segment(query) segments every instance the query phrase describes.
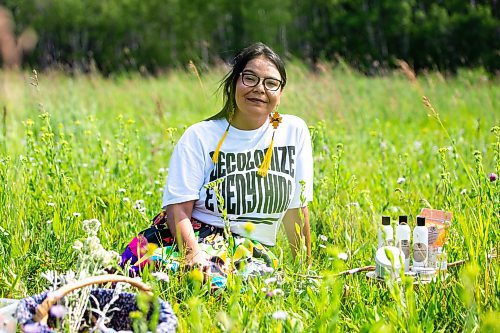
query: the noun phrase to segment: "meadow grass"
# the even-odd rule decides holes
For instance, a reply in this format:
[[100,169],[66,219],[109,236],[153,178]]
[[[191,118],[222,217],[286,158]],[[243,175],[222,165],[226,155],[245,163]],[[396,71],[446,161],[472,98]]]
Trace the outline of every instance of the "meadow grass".
[[[348,69],[326,69],[321,73],[312,73],[299,64],[290,64],[289,79],[280,108],[280,112],[299,115],[310,125],[313,139],[315,167],[314,201],[310,203],[312,231],[313,263],[309,268],[303,260],[293,261],[282,232],[273,251],[281,258],[283,270],[277,282],[254,279],[244,284],[238,277],[229,279],[227,289],[212,293],[191,272],[171,275],[169,282],[156,281],[147,272],[143,279],[153,284],[161,297],[171,302],[179,318],[179,331],[316,332],[352,331],[359,332],[493,331],[499,329],[500,279],[498,261],[487,256],[498,250],[500,198],[499,181],[490,182],[489,173],[500,174],[500,90],[497,82],[491,81],[480,71],[466,71],[451,79],[435,73],[420,76],[416,85],[398,71],[383,77],[366,78]],[[134,234],[148,226],[150,220],[160,209],[170,153],[186,127],[217,112],[220,105],[220,96],[213,94],[225,70],[220,68],[203,73],[200,80],[190,72],[174,71],[160,77],[146,78],[131,74],[106,79],[97,75],[73,76],[49,72],[35,76],[31,73],[0,73],[1,95],[5,108],[0,137],[0,297],[19,298],[43,291],[47,286],[40,273],[50,270],[62,272],[75,267],[77,254],[73,248],[74,241],[85,239],[82,222],[95,217],[103,224],[98,235],[105,248],[121,252]],[[367,279],[364,273],[338,277],[334,274],[346,269],[373,264],[377,228],[382,215],[408,215],[412,228],[422,207],[450,210],[454,214],[447,245],[448,261],[468,260],[462,268],[450,268],[447,280],[416,288],[407,280],[400,284],[379,284]],[[422,101],[423,92],[430,99],[436,115]],[[265,295],[276,288],[284,291],[271,297]]]

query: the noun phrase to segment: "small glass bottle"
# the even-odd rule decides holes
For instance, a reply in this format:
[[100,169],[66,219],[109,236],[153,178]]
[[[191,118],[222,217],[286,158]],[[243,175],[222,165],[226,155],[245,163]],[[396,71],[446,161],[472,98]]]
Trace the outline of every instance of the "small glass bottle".
[[439,271],[446,272],[447,270],[447,254],[444,248],[442,247],[438,247],[437,251],[436,260],[436,270]]

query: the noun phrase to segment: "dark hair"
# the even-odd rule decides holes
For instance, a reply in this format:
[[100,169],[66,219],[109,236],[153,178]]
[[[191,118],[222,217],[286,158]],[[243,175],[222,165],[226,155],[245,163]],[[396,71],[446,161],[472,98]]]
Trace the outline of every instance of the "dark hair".
[[219,89],[222,90],[223,96],[223,106],[220,112],[209,118],[206,120],[212,120],[224,118],[228,119],[231,112],[235,104],[235,97],[236,83],[241,73],[249,61],[260,56],[264,56],[274,64],[280,73],[282,83],[280,89],[282,90],[286,84],[286,72],[284,63],[280,56],[269,47],[261,42],[257,42],[245,48],[233,59],[232,68],[230,72],[228,72],[221,82]]

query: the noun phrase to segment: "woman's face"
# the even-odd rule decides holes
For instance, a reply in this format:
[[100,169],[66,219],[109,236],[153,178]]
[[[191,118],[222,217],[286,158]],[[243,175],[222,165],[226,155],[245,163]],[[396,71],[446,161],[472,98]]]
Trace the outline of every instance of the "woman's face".
[[[259,126],[263,124],[268,119],[268,115],[274,111],[279,104],[282,91],[281,87],[275,91],[270,90],[264,87],[263,79],[269,78],[281,81],[281,77],[277,68],[270,60],[263,56],[260,56],[249,61],[243,70],[241,74],[252,74],[255,76],[246,76],[244,85],[243,75],[240,75],[236,84],[235,97],[237,109],[235,115],[239,123],[243,121],[255,124]],[[268,80],[267,87],[272,88],[277,82],[272,80]],[[247,86],[257,81],[260,82],[254,87]]]

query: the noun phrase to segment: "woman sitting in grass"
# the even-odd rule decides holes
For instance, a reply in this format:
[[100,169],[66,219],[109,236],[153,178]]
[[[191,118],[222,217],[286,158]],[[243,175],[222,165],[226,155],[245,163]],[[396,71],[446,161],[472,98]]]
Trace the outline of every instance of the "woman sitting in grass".
[[194,124],[186,130],[175,147],[171,158],[163,202],[164,210],[154,218],[153,225],[131,241],[122,256],[122,267],[129,263],[133,272],[137,273],[149,262],[176,264],[170,260],[178,254],[174,244],[178,244],[185,256],[185,264],[192,267],[198,267],[208,274],[225,277],[231,256],[235,267],[243,275],[273,271],[277,265],[276,257],[264,246],[274,246],[281,220],[294,256],[298,253],[303,235],[310,260],[310,229],[307,202],[312,200],[313,167],[310,134],[304,121],[293,115],[280,115],[277,111],[286,82],[286,73],[282,59],[269,47],[260,42],[246,48],[235,57],[233,66],[222,82],[224,105],[220,112],[207,120]]

